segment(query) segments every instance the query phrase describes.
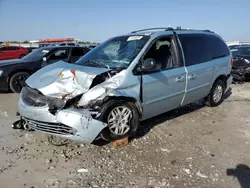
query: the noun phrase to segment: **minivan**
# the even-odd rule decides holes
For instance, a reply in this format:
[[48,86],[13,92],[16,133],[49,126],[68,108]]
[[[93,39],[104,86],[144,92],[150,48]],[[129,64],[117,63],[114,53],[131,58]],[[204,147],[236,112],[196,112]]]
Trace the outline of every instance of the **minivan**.
[[26,80],[26,86],[22,90],[20,97],[18,112],[21,120],[13,124],[14,127],[20,127],[30,130],[36,130],[51,135],[82,142],[91,143],[98,138],[111,141],[135,135],[141,121],[158,115],[195,101],[201,99],[205,99],[207,104],[213,107],[223,103],[223,95],[232,82],[231,69],[231,53],[226,44],[220,36],[209,30],[193,30],[166,28],[154,28],[135,31],[125,35],[112,38],[94,48],[74,64],[69,64],[61,61],[42,68]]

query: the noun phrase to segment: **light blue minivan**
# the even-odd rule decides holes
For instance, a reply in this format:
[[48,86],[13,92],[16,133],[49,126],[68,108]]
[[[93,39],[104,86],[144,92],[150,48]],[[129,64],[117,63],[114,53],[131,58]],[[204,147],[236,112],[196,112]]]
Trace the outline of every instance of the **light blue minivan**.
[[13,126],[30,130],[35,130],[69,139],[88,143],[92,143],[95,139],[100,138],[110,141],[135,135],[141,121],[158,115],[203,98],[204,98],[209,106],[217,106],[223,102],[223,96],[232,81],[231,73],[231,53],[222,38],[210,30],[192,30],[165,28],[153,28],[133,32],[129,34],[112,38],[99,45],[81,58],[74,64],[69,64],[61,61],[45,67],[36,72],[26,80],[27,86],[23,88],[20,96],[19,107],[20,121],[14,123]]

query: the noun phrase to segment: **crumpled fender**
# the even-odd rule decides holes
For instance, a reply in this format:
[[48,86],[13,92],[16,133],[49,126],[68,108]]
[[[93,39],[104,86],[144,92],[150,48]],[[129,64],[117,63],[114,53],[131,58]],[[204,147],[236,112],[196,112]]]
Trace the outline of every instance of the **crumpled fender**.
[[129,97],[133,98],[137,101],[139,101],[140,85],[140,80],[136,77],[130,77],[129,80],[126,75],[126,71],[121,71],[121,72],[102,83],[98,85],[91,89],[82,96],[78,103],[79,106],[83,106],[87,105],[92,101],[96,100],[101,100],[108,96],[115,96],[119,97],[120,96],[125,97]]
[[109,69],[104,68],[90,67],[73,64],[66,63],[60,60],[59,62],[46,66],[35,73],[29,77],[26,81],[27,85],[32,88],[39,90],[42,94],[51,97],[60,98],[72,98],[80,94],[82,94],[88,91],[93,81],[96,76],[109,71]]

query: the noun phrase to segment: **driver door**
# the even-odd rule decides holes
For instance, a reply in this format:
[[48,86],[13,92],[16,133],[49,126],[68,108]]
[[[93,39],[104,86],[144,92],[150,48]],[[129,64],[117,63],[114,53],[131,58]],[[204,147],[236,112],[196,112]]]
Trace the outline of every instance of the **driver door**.
[[184,96],[186,80],[186,74],[185,69],[181,62],[176,57],[176,44],[172,36],[159,38],[154,42],[152,44],[150,48],[145,55],[142,60],[142,61],[148,58],[153,58],[156,62],[157,66],[157,70],[147,73],[142,76],[143,82],[142,86],[143,106],[143,119],[147,119],[165,112],[176,108],[180,106]]

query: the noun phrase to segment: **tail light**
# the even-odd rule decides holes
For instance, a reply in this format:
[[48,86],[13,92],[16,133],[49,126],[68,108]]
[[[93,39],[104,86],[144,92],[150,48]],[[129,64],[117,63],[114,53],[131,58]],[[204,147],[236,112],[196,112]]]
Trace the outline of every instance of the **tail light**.
[[230,60],[230,64],[233,65],[233,62],[234,58],[233,56]]

